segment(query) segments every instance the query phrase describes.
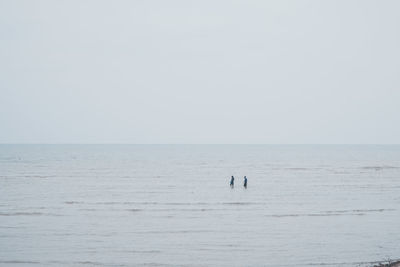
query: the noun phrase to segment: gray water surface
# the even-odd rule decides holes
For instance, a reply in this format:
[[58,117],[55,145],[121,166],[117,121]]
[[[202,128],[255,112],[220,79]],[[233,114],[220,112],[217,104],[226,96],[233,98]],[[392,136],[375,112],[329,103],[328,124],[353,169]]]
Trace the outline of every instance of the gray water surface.
[[[365,266],[374,261],[400,257],[400,146],[396,145],[220,145],[0,145],[0,266],[254,266]],[[231,190],[229,183],[231,174],[235,176],[235,187]],[[244,189],[242,185],[244,174],[248,177],[248,188]]]

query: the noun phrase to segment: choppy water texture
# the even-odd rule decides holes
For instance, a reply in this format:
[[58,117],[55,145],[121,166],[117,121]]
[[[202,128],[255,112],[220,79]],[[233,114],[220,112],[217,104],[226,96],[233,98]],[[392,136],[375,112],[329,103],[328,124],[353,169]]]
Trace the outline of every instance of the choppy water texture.
[[[332,146],[189,145],[0,145],[0,266],[227,266],[365,266],[374,261],[400,257],[400,146]],[[230,175],[235,175],[235,189],[230,189],[229,183]],[[243,189],[242,182],[244,174],[248,176],[248,189]]]

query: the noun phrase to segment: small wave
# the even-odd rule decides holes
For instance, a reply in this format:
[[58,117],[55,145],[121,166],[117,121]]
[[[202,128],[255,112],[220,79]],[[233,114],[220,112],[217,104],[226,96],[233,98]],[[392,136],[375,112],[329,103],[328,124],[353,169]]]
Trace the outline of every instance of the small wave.
[[34,212],[12,212],[8,213],[0,212],[0,216],[62,216],[62,215],[50,213]]
[[[171,264],[162,263],[148,262],[149,263],[144,263],[137,265],[140,266],[147,266],[145,267],[150,266],[152,267],[165,266],[163,267],[168,266],[176,266]],[[186,265],[182,265],[180,266],[184,266]]]
[[26,175],[21,177],[26,178],[40,178],[38,179],[43,178],[53,178],[57,176],[51,175]]
[[114,250],[114,252],[130,253],[139,254],[154,254],[161,253],[161,251],[159,250]]
[[166,231],[160,230],[152,230],[148,231],[137,231],[133,233],[138,234],[179,234],[198,233],[214,233],[217,231],[211,230],[168,230],[170,231],[164,230]]
[[25,229],[25,227],[17,226],[0,226],[0,229]]
[[219,208],[195,208],[179,209],[176,208],[172,209],[149,209],[149,211],[164,211],[173,212],[177,211],[188,212],[196,212],[213,211],[224,211],[227,209]]
[[211,203],[199,202],[169,202],[167,203],[156,203],[158,204],[171,206],[175,206],[190,205],[208,205]]
[[77,201],[67,201],[63,203],[68,204],[70,205],[73,204],[82,204],[85,202]]
[[188,209],[180,208],[176,208],[170,209],[166,208],[166,209],[159,208],[155,209],[153,208],[151,209],[116,209],[116,211],[131,211],[135,212],[144,211],[144,210],[150,212],[198,212],[211,211],[226,210],[221,208],[222,209],[203,208],[186,208]]
[[221,204],[226,205],[256,205],[261,203],[251,202],[224,202]]
[[322,213],[310,213],[308,214],[280,214],[264,215],[267,217],[279,218],[292,217],[321,217],[338,216],[349,215],[358,216],[362,216],[366,214],[362,213],[354,213],[350,214],[336,213],[330,213],[326,214]]
[[361,213],[376,212],[391,211],[395,211],[395,209],[385,209],[381,208],[383,209],[359,209],[347,210],[325,211],[327,213],[358,213],[363,212]]
[[113,265],[98,262],[90,261],[77,261],[73,262],[65,261],[49,261],[47,262],[43,262],[46,264],[53,264],[50,266],[57,266],[61,264],[63,265],[70,266],[80,265],[97,266],[126,266],[124,265],[119,265],[121,264],[116,265],[112,264]]
[[[241,252],[245,252],[252,251],[252,249],[239,248],[235,248],[229,247],[227,249],[231,250],[229,251]],[[215,248],[200,248],[197,250],[202,251],[206,251],[211,252],[215,251]]]
[[129,202],[119,202],[112,201],[108,202],[96,202],[92,204],[100,205],[98,204],[103,205],[113,205],[118,204],[131,203]]
[[138,205],[136,204],[145,205],[161,204],[165,204],[164,203],[156,202],[141,202],[123,201],[104,201],[102,202],[88,202],[85,204],[100,205]]
[[207,206],[226,205],[257,205],[262,203],[250,202],[217,202],[213,203],[209,202],[178,202],[160,203],[156,202],[155,205],[175,206]]
[[143,209],[131,208],[133,209],[103,209],[89,208],[86,208],[82,209],[78,209],[81,211],[89,211],[93,212],[98,211],[125,211],[136,212],[143,211]]
[[141,209],[127,209],[127,211],[134,212],[138,212],[143,210]]
[[225,205],[261,205],[266,203],[254,202],[201,202],[132,202],[128,201],[120,202],[116,201],[102,202],[88,202],[72,201],[63,202],[66,204],[78,204],[99,205],[151,205],[172,206],[204,206]]
[[77,261],[79,262],[75,262],[75,264],[88,265],[100,266],[104,266],[104,264],[98,262],[88,261]]
[[378,171],[386,169],[397,169],[400,167],[394,166],[382,165],[384,166],[365,166],[361,167],[361,169],[370,170],[374,170]]
[[19,175],[5,176],[4,175],[0,176],[0,178],[12,179],[25,178],[44,179],[57,177],[55,176],[39,175]]
[[273,217],[277,218],[286,217],[314,217],[335,216],[362,216],[366,214],[367,213],[379,212],[390,211],[395,211],[395,209],[353,209],[349,210],[332,210],[324,211],[313,213],[291,214],[276,214],[264,215],[267,217]]

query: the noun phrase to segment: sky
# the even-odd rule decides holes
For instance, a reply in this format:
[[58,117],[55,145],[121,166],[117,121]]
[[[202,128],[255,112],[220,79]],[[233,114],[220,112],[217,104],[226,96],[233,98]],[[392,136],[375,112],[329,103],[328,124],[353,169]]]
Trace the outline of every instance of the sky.
[[196,1],[188,0],[142,0],[112,1],[90,0],[46,1],[0,0],[0,143],[63,143],[204,144],[381,144],[400,143],[400,1],[340,0],[291,0],[261,1],[207,0]]

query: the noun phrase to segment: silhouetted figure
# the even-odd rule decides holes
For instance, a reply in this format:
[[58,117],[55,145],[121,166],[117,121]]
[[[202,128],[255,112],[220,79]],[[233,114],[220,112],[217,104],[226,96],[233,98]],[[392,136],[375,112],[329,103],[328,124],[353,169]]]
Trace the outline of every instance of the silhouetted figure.
[[247,178],[248,177],[244,176],[244,187],[247,188]]
[[234,176],[231,176],[230,185],[231,188],[235,187],[234,186]]

